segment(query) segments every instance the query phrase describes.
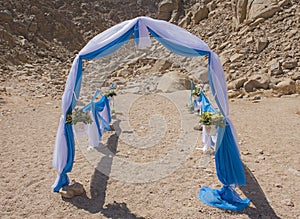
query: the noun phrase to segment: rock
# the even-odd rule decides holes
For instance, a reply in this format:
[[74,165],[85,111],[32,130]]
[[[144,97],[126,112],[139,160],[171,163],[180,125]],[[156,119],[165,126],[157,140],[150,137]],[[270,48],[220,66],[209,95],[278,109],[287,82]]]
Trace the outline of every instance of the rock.
[[294,207],[294,204],[292,200],[290,199],[285,199],[281,201],[281,203],[287,206]]
[[29,25],[28,30],[29,31],[35,33],[37,32],[38,28],[38,24],[35,22],[33,22]]
[[300,72],[296,72],[298,73],[295,73],[292,77],[293,80],[295,81],[300,80]]
[[81,183],[74,181],[72,181],[72,183],[69,187],[73,192],[75,196],[83,194],[85,190],[84,189],[83,185]]
[[288,38],[291,38],[295,36],[298,32],[297,30],[292,30],[287,33]]
[[29,42],[28,41],[27,39],[23,38],[19,40],[21,41],[20,42],[21,46],[27,46]]
[[234,55],[230,57],[230,61],[233,62],[234,62],[241,59],[243,56],[243,54],[236,53],[235,55],[234,53]]
[[233,12],[235,19],[234,23],[237,25],[241,24],[246,19],[247,13],[247,0],[232,0],[232,4]]
[[222,50],[228,45],[230,45],[230,41],[226,41],[228,42],[222,43],[219,47],[219,49]]
[[281,11],[281,8],[277,5],[273,5],[277,3],[277,1],[275,0],[255,0],[253,1],[247,2],[252,5],[249,11],[248,18],[251,19],[263,18],[267,19],[271,17],[277,12]]
[[237,90],[241,88],[248,79],[245,77],[241,78],[239,78],[229,83],[227,87],[229,88],[227,89],[232,89]]
[[279,2],[278,1],[278,6],[283,7],[290,5],[291,5],[291,1],[289,0],[283,0]]
[[280,93],[285,95],[292,94],[296,92],[296,88],[295,81],[291,80],[293,79],[287,78],[285,79],[283,79],[285,80],[281,82],[276,85],[275,86],[276,91]]
[[251,37],[246,38],[245,42],[248,44],[254,42],[254,40],[253,36],[249,36]]
[[71,190],[68,186],[64,186],[64,187],[60,189],[59,193],[60,193],[62,197],[69,199],[73,198],[75,195],[73,191],[74,190]]
[[295,85],[295,92],[299,94],[300,94],[300,79],[298,80],[296,80]]
[[267,64],[269,68],[269,73],[271,76],[275,75],[279,75],[283,73],[282,66],[281,62],[280,62],[276,60],[273,60],[271,61]]
[[267,38],[259,38],[256,43],[256,49],[257,53],[259,53],[265,49],[268,45],[269,42]]
[[264,151],[261,149],[257,149],[256,151],[257,153],[262,155],[263,153],[264,155]]
[[197,24],[202,20],[208,17],[208,14],[209,12],[207,7],[199,7],[195,13],[194,14],[192,18],[193,23],[196,24]]
[[178,25],[184,28],[186,28],[191,22],[192,13],[190,10],[187,15],[180,21]]
[[211,1],[213,2],[209,2],[207,5],[207,7],[209,11],[210,12],[216,9],[217,5],[215,1]]
[[292,69],[296,67],[297,67],[297,62],[295,61],[287,61],[282,63],[282,67],[285,69]]
[[257,158],[259,160],[265,160],[266,159],[264,155],[258,155]]
[[252,99],[255,100],[261,100],[261,96],[259,95],[254,96]]
[[169,21],[171,18],[171,17],[173,10],[177,10],[178,6],[178,0],[164,0],[160,2],[158,6],[158,13],[157,18],[163,20]]
[[13,17],[10,11],[8,10],[2,10],[4,11],[0,11],[0,21],[3,22],[11,22],[13,21]]
[[171,72],[170,72],[163,75],[160,79],[157,86],[157,90],[163,92],[173,92],[179,90],[183,90],[190,89],[190,80],[187,76],[182,73],[175,71]]
[[220,60],[220,61],[223,67],[226,63],[230,62],[230,59],[226,56],[228,55],[222,54],[219,56]]
[[191,78],[194,82],[199,83],[207,83],[208,81],[208,68],[206,67],[200,67],[200,66],[196,68],[195,69],[190,71]]
[[264,75],[254,75],[256,76],[252,76],[248,81],[244,83],[244,87],[246,92],[253,92],[254,90],[262,88],[263,89],[268,89],[269,87],[270,80],[268,76]]
[[6,92],[6,87],[2,86],[0,86],[0,92]]
[[257,25],[264,22],[266,20],[263,18],[260,18],[256,19],[253,23],[252,22],[250,26],[253,27],[257,27]]
[[36,14],[41,14],[41,12],[37,6],[33,6],[32,5],[31,10],[32,13],[38,15]]
[[[296,176],[300,177],[300,170],[297,170],[293,168],[289,167],[288,170],[289,172]],[[297,115],[300,115],[300,111],[299,109],[299,114]]]
[[172,65],[172,63],[168,61],[164,60],[160,60],[160,59],[156,61],[155,64],[155,70],[156,68],[159,72],[163,72],[169,69]]
[[252,154],[248,151],[242,151],[242,154],[245,155],[249,155]]

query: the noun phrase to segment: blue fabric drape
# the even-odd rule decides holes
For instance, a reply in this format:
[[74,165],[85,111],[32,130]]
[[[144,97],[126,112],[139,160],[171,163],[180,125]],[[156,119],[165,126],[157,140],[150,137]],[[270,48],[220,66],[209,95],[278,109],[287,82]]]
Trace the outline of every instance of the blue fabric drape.
[[134,41],[136,46],[139,45],[139,22],[138,20],[134,27]]
[[71,171],[73,166],[74,158],[75,154],[74,137],[72,128],[72,124],[65,124],[65,130],[64,128],[67,144],[68,150],[68,154],[67,161],[66,165],[59,177],[58,181],[56,185],[53,189],[54,192],[58,192],[62,187],[68,185],[69,183],[69,179],[67,175],[67,173]]
[[157,40],[169,50],[174,53],[183,56],[200,56],[209,55],[209,52],[203,51],[198,50],[189,48],[184,46],[179,45],[161,37],[152,30],[149,27],[148,30],[155,39]]
[[99,48],[99,49],[87,54],[81,56],[83,60],[84,59],[89,60],[101,58],[109,55],[113,53],[119,49],[129,40],[132,35],[134,31],[134,27],[133,27],[124,34],[115,40],[103,47]]
[[201,112],[214,112],[216,113],[217,111],[211,104],[206,96],[203,92],[202,90],[200,93],[200,94],[199,98],[196,100],[194,101],[200,102],[202,103],[201,108]]
[[[111,116],[110,112],[109,99],[104,95],[99,101],[95,102],[94,103],[95,96],[96,96],[100,93],[96,91],[96,92],[90,103],[81,109],[82,110],[88,112],[88,111],[92,111],[93,117],[94,117],[98,133],[100,137],[101,138],[103,134],[101,130],[102,127],[101,126],[99,122],[100,120],[103,125],[103,130],[108,131],[110,131],[110,127],[109,123],[111,122]],[[101,113],[105,107],[107,108],[108,112],[108,121],[107,121],[100,115],[100,111]]]
[[[239,185],[245,185],[245,175],[243,165],[239,155],[239,151],[232,132],[231,128],[226,120],[226,125],[225,129],[223,128],[218,128],[218,137],[216,145],[215,159],[217,175],[220,181],[226,185],[236,184]],[[220,110],[225,118],[225,114],[223,111],[219,101],[216,95],[216,91],[215,86],[213,82],[212,76],[209,67],[208,76],[210,85],[212,92],[212,94],[216,97],[215,100]],[[210,54],[209,56],[209,64],[210,62]],[[237,177],[242,177],[238,179]]]
[[[109,55],[115,52],[121,47],[129,40],[133,33],[135,27],[133,27],[120,37],[103,47],[99,48],[99,49],[87,54],[79,56],[77,72],[74,93],[71,104],[68,110],[67,109],[67,114],[71,113],[75,107],[77,102],[77,98],[79,97],[80,93],[81,84],[82,76],[82,59],[86,59],[88,60],[95,59]],[[65,124],[65,132],[68,152],[67,157],[67,163],[59,177],[58,181],[56,185],[53,189],[54,192],[58,192],[62,187],[69,184],[69,179],[67,173],[71,171],[73,165],[75,152],[74,135],[73,137],[72,125]]]
[[243,164],[240,157],[238,148],[236,143],[233,137],[233,134],[230,127],[226,120],[226,128],[222,128],[223,134],[222,140],[218,138],[216,146],[215,158],[216,168],[217,175],[220,181],[225,185],[229,185],[233,184],[240,185],[246,185],[246,180],[244,172]]
[[192,102],[193,93],[194,87],[195,89],[194,83],[191,79],[190,84],[190,104],[194,104]]
[[202,187],[199,192],[198,195],[199,199],[208,205],[219,208],[229,210],[236,211],[240,211],[244,209],[249,205],[250,201],[250,199],[246,198],[244,199],[240,198],[240,197],[232,187],[224,185],[220,190],[212,189],[208,187]]

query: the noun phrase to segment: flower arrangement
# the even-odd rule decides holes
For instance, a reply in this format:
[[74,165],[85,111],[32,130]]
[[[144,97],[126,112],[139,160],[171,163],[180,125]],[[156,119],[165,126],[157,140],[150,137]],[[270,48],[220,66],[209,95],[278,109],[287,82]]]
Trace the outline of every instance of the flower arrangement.
[[115,91],[113,90],[111,90],[109,91],[105,94],[107,97],[112,97],[117,95]]
[[114,90],[109,90],[106,94],[105,93],[106,97],[110,98],[110,102],[109,100],[110,103],[111,113],[115,113],[114,100],[114,96],[117,96],[116,92]]
[[195,96],[199,97],[201,92],[201,90],[202,89],[198,88],[195,87],[192,92],[192,95]]
[[200,124],[207,126],[214,126],[223,127],[221,128],[225,127],[225,123],[223,115],[219,112],[216,113],[212,112],[205,112],[200,115],[200,119],[199,120]]
[[80,110],[77,108],[73,110],[72,113],[68,114],[66,120],[66,124],[70,124],[73,123],[74,125],[78,123],[79,122],[83,122],[85,124],[91,124],[93,122],[91,118],[89,113],[82,110]]

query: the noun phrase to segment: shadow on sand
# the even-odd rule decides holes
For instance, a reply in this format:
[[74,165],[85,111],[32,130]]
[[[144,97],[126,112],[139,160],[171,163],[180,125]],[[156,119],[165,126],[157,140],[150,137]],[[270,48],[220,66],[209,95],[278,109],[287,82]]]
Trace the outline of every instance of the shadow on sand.
[[244,164],[244,168],[246,177],[246,186],[243,186],[239,187],[242,192],[248,197],[246,198],[250,198],[252,203],[255,207],[248,207],[242,211],[237,213],[235,212],[230,212],[233,214],[243,214],[248,215],[248,217],[252,219],[268,218],[277,219],[281,219],[276,214],[267,199],[262,189],[250,169]]
[[[120,121],[118,120],[112,125],[115,129],[115,133],[110,136],[105,146],[106,146],[104,151],[103,147],[96,149],[106,155],[99,161],[97,169],[95,167],[94,173],[91,179],[90,190],[91,198],[87,197],[86,192],[80,196],[77,196],[71,199],[62,198],[63,200],[72,204],[78,208],[83,209],[93,214],[100,213],[105,216],[109,218],[115,219],[119,218],[134,219],[145,219],[142,217],[138,217],[129,211],[126,203],[119,203],[115,202],[104,206],[106,194],[107,185],[109,178],[109,173],[110,173],[113,160],[112,154],[115,155],[117,150],[118,142],[118,135],[121,131],[119,125]],[[105,166],[108,173],[107,175],[97,170],[101,167]]]

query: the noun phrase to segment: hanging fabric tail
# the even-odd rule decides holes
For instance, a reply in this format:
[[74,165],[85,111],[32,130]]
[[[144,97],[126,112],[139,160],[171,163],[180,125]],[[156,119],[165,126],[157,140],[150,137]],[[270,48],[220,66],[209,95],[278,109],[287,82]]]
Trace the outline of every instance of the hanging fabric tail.
[[191,106],[193,103],[192,99],[194,87],[194,83],[191,79],[190,84],[190,102]]
[[244,209],[249,205],[250,201],[250,199],[246,198],[244,199],[240,198],[239,194],[230,186],[229,186],[224,185],[220,190],[212,189],[206,186],[201,188],[198,194],[199,199],[208,205],[219,208],[229,210],[236,211],[240,211]]
[[72,124],[65,124],[65,130],[64,128],[67,143],[68,151],[68,155],[66,164],[61,174],[59,174],[52,188],[54,192],[59,192],[60,188],[61,188],[64,186],[69,184],[69,179],[67,175],[67,173],[71,171],[73,166],[73,162],[75,154],[74,139],[72,127]]
[[202,90],[200,93],[200,101],[202,104],[201,112],[212,112],[216,113],[217,111],[211,104],[206,96]]
[[110,89],[114,89],[115,87],[114,81],[111,85]]
[[217,175],[220,181],[225,185],[230,185],[234,184],[239,185],[245,185],[246,181],[243,164],[239,154],[237,143],[236,143],[231,129],[229,125],[230,121],[226,121],[226,127],[221,130],[224,133],[222,137],[218,139],[217,144],[215,156],[216,169]]

